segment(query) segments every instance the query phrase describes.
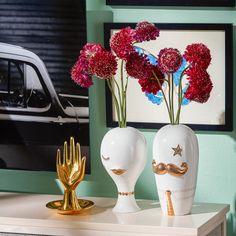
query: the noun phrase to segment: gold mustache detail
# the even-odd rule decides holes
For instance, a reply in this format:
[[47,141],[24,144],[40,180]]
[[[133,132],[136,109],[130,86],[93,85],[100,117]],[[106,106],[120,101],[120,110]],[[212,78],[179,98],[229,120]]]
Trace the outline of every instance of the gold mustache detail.
[[159,175],[163,175],[167,173],[169,173],[171,175],[179,177],[180,176],[184,175],[188,170],[188,166],[186,162],[182,162],[181,166],[180,166],[181,168],[171,163],[167,164],[162,163],[156,164],[155,160],[153,160],[152,163],[152,168],[154,173]]
[[112,172],[117,175],[121,175],[127,171],[124,169],[111,169]]

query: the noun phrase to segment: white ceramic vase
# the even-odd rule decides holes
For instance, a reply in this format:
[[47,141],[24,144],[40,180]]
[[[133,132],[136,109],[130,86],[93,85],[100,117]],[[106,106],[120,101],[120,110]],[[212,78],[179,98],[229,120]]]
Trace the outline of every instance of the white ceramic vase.
[[144,137],[137,129],[130,127],[121,128],[117,127],[112,129],[107,132],[102,141],[100,151],[102,163],[108,173],[116,184],[118,192],[118,199],[113,211],[122,213],[135,212],[140,210],[136,202],[134,194],[134,188],[137,180],[144,168],[146,163],[147,156],[146,145],[146,141]]
[[155,176],[158,193],[162,211],[165,215],[182,215],[189,214],[191,211],[195,193],[197,178],[199,151],[197,138],[194,132],[188,127],[184,125],[166,125],[157,132],[153,144],[153,161],[152,165]]

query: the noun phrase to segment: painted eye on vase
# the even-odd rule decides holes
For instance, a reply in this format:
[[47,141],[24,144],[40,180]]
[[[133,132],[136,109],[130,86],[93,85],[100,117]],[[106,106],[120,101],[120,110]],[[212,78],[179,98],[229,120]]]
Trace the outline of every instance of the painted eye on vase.
[[110,157],[104,157],[102,154],[102,159],[106,161],[110,160]]

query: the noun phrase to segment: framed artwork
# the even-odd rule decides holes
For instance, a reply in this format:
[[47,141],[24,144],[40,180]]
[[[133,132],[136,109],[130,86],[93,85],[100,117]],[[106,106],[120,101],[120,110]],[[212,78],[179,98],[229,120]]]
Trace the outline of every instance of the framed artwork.
[[[0,0],[1,9],[0,32],[0,130],[6,130],[5,134],[0,136],[0,144],[8,146],[11,151],[1,148],[0,155],[0,160],[4,164],[0,164],[0,168],[32,170],[55,170],[56,149],[73,136],[76,142],[80,142],[83,154],[87,156],[87,174],[89,170],[89,123],[88,90],[79,87],[71,80],[70,71],[78,56],[83,45],[87,42],[86,27],[86,0],[49,0],[45,1],[31,0]],[[18,157],[21,152],[25,152],[22,158]],[[16,150],[17,154],[13,155],[12,150]]]
[[144,6],[196,6],[223,7],[231,7],[235,6],[235,1],[233,0],[164,0],[166,1],[160,0],[106,0],[106,4],[108,5],[112,5],[116,6],[117,5]]
[[[155,40],[135,44],[136,49],[147,52],[151,55],[157,56],[159,51],[164,48],[177,48],[183,54],[187,45],[195,43],[203,43],[210,49],[212,60],[207,70],[213,83],[213,87],[210,98],[206,103],[202,104],[194,102],[190,102],[182,106],[180,122],[189,125],[192,129],[197,130],[228,131],[232,131],[232,94],[233,90],[232,57],[232,24],[171,24],[156,24],[160,29],[160,36]],[[164,102],[157,104],[150,102],[147,95],[141,91],[141,88],[137,80],[129,77],[129,82],[127,96],[127,119],[128,125],[139,128],[157,129],[170,122],[169,121],[168,114]],[[109,49],[109,38],[120,29],[130,25],[134,29],[136,24],[122,23],[105,23],[104,27],[105,31],[105,45]],[[107,121],[107,127],[113,127],[117,126],[117,118],[114,111],[114,105],[108,88],[106,95]],[[116,77],[119,81],[119,73]]]

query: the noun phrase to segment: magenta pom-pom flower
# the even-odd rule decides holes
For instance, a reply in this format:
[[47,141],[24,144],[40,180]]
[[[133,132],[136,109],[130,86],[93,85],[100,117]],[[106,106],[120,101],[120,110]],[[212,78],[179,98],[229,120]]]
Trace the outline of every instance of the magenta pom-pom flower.
[[213,87],[213,85],[209,75],[206,70],[205,70],[201,68],[193,67],[195,68],[191,68],[186,71],[186,75],[189,77],[187,78],[189,81],[189,85],[184,95],[184,97],[192,101],[203,103],[207,102],[208,98],[210,97],[210,93]]
[[153,24],[146,21],[142,21],[144,22],[141,22],[136,25],[134,38],[136,42],[140,42],[154,40],[159,36],[160,30]]
[[138,52],[133,52],[127,57],[126,68],[127,74],[132,77],[138,79],[149,79],[150,77],[151,72],[150,72],[152,67],[148,60],[146,55],[137,53]]
[[207,71],[204,69],[197,67],[191,67],[185,71],[185,73],[187,76],[187,80],[192,81],[200,80],[209,79],[210,77]]
[[142,79],[138,80],[138,81],[141,87],[143,92],[145,92],[155,94],[160,90],[160,87],[158,83],[157,82],[157,81],[150,79]]
[[71,73],[71,77],[74,82],[82,87],[83,87],[89,88],[92,84],[93,86],[92,75],[95,75],[101,78],[107,79],[112,77],[116,72],[117,66],[117,62],[115,56],[110,52],[105,50],[101,45],[97,44],[86,44],[80,52],[80,55],[77,61],[72,68]]
[[186,98],[192,101],[198,102],[199,103],[203,103],[207,102],[210,96],[210,93],[213,87],[212,82],[210,78],[203,80],[196,80],[191,82],[186,91],[184,95],[185,97]]
[[92,74],[102,79],[108,79],[115,75],[116,74],[117,66],[117,61],[114,55],[109,51],[99,51],[101,52],[97,52],[90,60],[89,63],[89,67]]
[[210,51],[207,46],[201,43],[198,43],[194,44],[188,45],[183,55],[186,60],[194,67],[199,67],[203,69],[207,69],[211,61],[211,56]]
[[93,83],[92,79],[88,72],[88,63],[86,63],[86,60],[82,59],[77,61],[72,68],[71,73],[71,77],[74,82],[82,87],[89,88]]
[[139,79],[139,83],[143,92],[155,94],[160,90],[162,85],[164,81],[164,76],[162,72],[160,70],[157,65],[155,67],[153,64],[151,69],[150,67],[150,76],[149,78]]
[[100,44],[91,44],[87,43],[82,49],[80,52],[80,55],[78,59],[74,65],[73,66],[71,72],[71,77],[74,82],[82,87],[89,88],[92,84],[93,86],[92,76],[90,72],[89,63],[89,61],[96,53],[104,50]]
[[103,51],[105,49],[99,44],[93,44],[87,43],[80,52],[81,56],[83,56],[87,58],[88,59],[89,59],[94,56],[97,52]]
[[132,52],[135,50],[134,49],[133,45],[135,32],[132,28],[128,27],[122,29],[111,37],[110,42],[110,46],[112,50],[113,50],[117,57],[123,60],[126,60],[127,56]]
[[143,92],[151,93],[155,94],[159,91],[164,80],[164,76],[162,72],[160,70],[157,65],[151,65],[146,55],[142,54],[139,54],[136,52],[133,53],[128,56],[126,64],[126,70],[128,75],[139,80],[140,81],[138,81],[141,86]]
[[167,74],[176,72],[179,68],[182,63],[182,56],[178,50],[173,48],[163,48],[159,53],[158,58],[159,68],[161,69],[163,73],[167,73]]

